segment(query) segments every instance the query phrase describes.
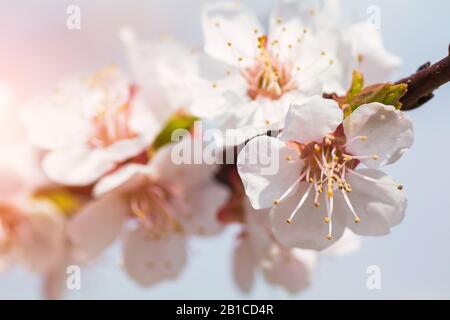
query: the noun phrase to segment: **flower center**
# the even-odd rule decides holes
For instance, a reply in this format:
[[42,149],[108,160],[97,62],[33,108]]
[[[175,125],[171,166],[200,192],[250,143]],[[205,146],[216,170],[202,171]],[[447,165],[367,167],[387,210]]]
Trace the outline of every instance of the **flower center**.
[[124,96],[123,93],[116,93],[112,89],[108,87],[108,82],[104,84],[111,72],[109,69],[101,70],[92,77],[88,83],[95,90],[100,90],[101,99],[95,107],[94,113],[91,117],[92,127],[92,131],[88,143],[91,146],[97,148],[105,148],[118,141],[135,137],[137,135],[130,129],[130,124],[131,104],[135,95],[137,90],[135,86],[131,85],[128,89],[128,94]]
[[[293,143],[301,158],[305,161],[305,165],[296,181],[285,192],[280,198],[273,201],[276,206],[282,201],[287,198],[300,182],[306,182],[310,184],[305,192],[302,196],[297,206],[286,221],[291,224],[295,216],[299,211],[307,199],[310,194],[314,193],[314,204],[316,208],[320,207],[319,196],[325,192],[326,215],[323,221],[329,225],[327,238],[332,240],[332,220],[335,192],[341,192],[347,206],[353,215],[355,223],[360,223],[361,219],[357,214],[348,196],[352,191],[352,187],[346,179],[346,174],[351,173],[365,180],[376,183],[387,184],[392,184],[388,182],[382,182],[354,171],[355,167],[364,159],[369,159],[378,160],[378,155],[352,155],[346,152],[345,148],[352,143],[359,140],[362,141],[367,141],[367,136],[357,136],[347,141],[339,129],[333,135],[329,135],[324,138],[322,143],[313,143],[306,145]],[[286,161],[292,161],[292,156],[288,156]],[[394,185],[401,191],[402,185]]]
[[138,218],[140,223],[145,229],[150,239],[157,240],[173,232],[183,232],[182,227],[176,216],[179,209],[177,203],[177,198],[179,198],[178,191],[170,184],[163,182],[148,181],[146,185],[138,190],[133,192],[130,196],[130,201],[129,201],[131,212]]
[[247,94],[253,100],[260,96],[275,100],[280,98],[285,92],[295,89],[295,83],[291,76],[291,66],[282,63],[272,56],[267,49],[267,36],[263,35],[258,38],[258,44],[259,54],[256,59],[255,65],[242,71],[242,74],[247,81],[248,85]]

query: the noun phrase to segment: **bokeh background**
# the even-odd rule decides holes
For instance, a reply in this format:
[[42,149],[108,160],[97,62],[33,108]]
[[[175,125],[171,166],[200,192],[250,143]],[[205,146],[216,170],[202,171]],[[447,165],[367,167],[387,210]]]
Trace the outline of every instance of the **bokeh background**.
[[[435,98],[423,107],[409,113],[415,125],[415,141],[413,149],[396,164],[385,170],[405,185],[408,198],[407,218],[389,236],[378,238],[364,238],[361,249],[351,255],[339,258],[323,257],[310,288],[298,295],[291,295],[258,279],[253,291],[249,294],[241,293],[233,282],[231,260],[237,228],[229,228],[219,237],[192,241],[188,266],[177,281],[164,283],[156,287],[144,289],[135,284],[120,269],[120,254],[118,246],[112,248],[99,260],[82,271],[82,289],[77,291],[68,291],[65,297],[71,299],[115,298],[156,299],[316,299],[381,299],[450,298],[450,134],[450,84],[438,91]],[[25,0],[12,1],[0,0],[0,82],[8,84],[15,92],[19,103],[52,90],[57,82],[72,75],[91,71],[108,63],[124,64],[124,54],[116,33],[123,26],[130,26],[144,39],[154,39],[165,34],[173,35],[190,46],[200,46],[202,42],[200,16],[203,0]],[[381,10],[381,27],[386,47],[403,58],[403,67],[392,80],[408,75],[427,61],[436,61],[446,55],[450,38],[450,2],[439,0],[342,0],[344,14],[348,21],[364,21],[368,19],[367,7],[377,5]],[[19,267],[0,274],[0,299],[20,298],[33,299],[40,297],[40,279]],[[72,4],[81,7],[81,30],[67,30],[66,25],[66,8]],[[381,269],[382,290],[369,290],[366,286],[368,265],[378,265]],[[272,6],[272,0],[244,0],[265,22]]]

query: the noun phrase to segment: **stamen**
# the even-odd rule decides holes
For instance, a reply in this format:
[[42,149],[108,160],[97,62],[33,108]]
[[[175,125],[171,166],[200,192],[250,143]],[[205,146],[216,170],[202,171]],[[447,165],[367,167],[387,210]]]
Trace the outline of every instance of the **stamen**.
[[293,219],[306,200],[312,188],[313,184],[311,184],[308,188],[306,192],[303,195],[300,201],[297,206],[294,210],[290,216],[287,220],[287,223],[291,224]]
[[360,136],[355,136],[348,140],[343,146],[344,148],[348,146],[356,141],[367,141],[368,137],[365,135],[358,135]]
[[359,217],[356,213],[352,205],[348,196],[344,190],[342,190],[342,193],[347,205],[352,213],[353,214],[355,223],[360,223],[360,221],[361,221]]
[[378,184],[380,184],[394,186],[399,190],[403,190],[403,186],[395,183],[382,181],[366,176],[348,168],[347,171],[367,181],[372,182]]
[[276,199],[273,201],[274,205],[277,205],[287,198],[298,184],[305,176],[307,172],[303,172],[286,191],[282,194],[280,198]]

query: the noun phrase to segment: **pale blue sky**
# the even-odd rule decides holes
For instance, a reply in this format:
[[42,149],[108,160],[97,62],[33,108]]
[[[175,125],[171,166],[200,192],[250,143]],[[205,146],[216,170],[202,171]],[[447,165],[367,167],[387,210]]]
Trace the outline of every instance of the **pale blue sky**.
[[[361,249],[352,255],[341,258],[323,258],[317,271],[311,288],[298,295],[290,295],[259,280],[251,294],[247,295],[240,292],[234,284],[231,275],[231,255],[236,229],[231,228],[221,236],[205,241],[193,241],[190,249],[191,257],[188,266],[178,281],[163,284],[153,288],[143,289],[134,284],[118,267],[119,251],[114,248],[100,261],[83,272],[83,290],[67,293],[66,298],[131,298],[146,299],[169,298],[249,298],[268,299],[355,298],[450,298],[450,235],[449,180],[448,160],[450,156],[450,85],[440,89],[433,100],[421,109],[408,113],[414,122],[415,140],[413,148],[396,164],[385,170],[404,184],[408,199],[406,219],[388,236],[380,238],[365,238]],[[13,3],[0,0],[0,10],[7,26],[0,31],[0,48],[8,47],[10,52],[17,52],[13,59],[14,71],[5,60],[9,53],[0,53],[0,64],[14,83],[31,93],[53,86],[56,81],[70,73],[97,67],[104,63],[123,60],[115,30],[125,24],[134,27],[144,38],[164,32],[180,37],[187,43],[197,45],[201,44],[199,14],[202,1],[194,0],[139,1],[135,0],[103,1],[17,1]],[[378,5],[381,9],[381,29],[387,47],[402,58],[404,63],[397,77],[409,74],[426,61],[435,61],[446,55],[450,37],[450,2],[439,0],[370,0],[346,0],[344,8],[346,15],[355,22],[367,19],[366,10],[369,5]],[[39,279],[22,270],[12,270],[0,276],[0,298],[39,298]],[[75,33],[65,30],[65,9],[68,3],[80,5],[82,12],[82,30]],[[366,289],[366,267],[373,264],[381,266],[382,275],[382,289],[373,291]],[[253,6],[261,17],[267,17],[272,1],[244,1]],[[43,69],[44,62],[51,63],[51,67]]]

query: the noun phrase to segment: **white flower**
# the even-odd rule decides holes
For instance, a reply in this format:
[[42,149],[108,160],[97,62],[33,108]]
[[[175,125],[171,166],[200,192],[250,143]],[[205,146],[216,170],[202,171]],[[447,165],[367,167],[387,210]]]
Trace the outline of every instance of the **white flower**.
[[218,209],[228,195],[227,190],[212,179],[217,168],[213,166],[181,164],[177,165],[171,161],[172,149],[178,144],[172,143],[159,149],[147,165],[131,164],[125,165],[114,173],[103,178],[96,184],[94,192],[99,198],[80,211],[70,222],[68,230],[70,238],[83,255],[89,258],[96,256],[117,238],[127,221],[133,221],[136,227],[126,230],[124,240],[124,266],[129,275],[142,285],[148,286],[162,280],[176,277],[184,267],[186,260],[186,244],[188,235],[210,235],[221,231],[221,226],[216,216]]
[[43,168],[46,173],[53,181],[68,185],[90,185],[105,174],[114,169],[121,163],[144,152],[160,130],[171,111],[170,107],[152,104],[143,98],[138,89],[130,83],[113,65],[101,70],[89,77],[65,82],[50,99],[37,106],[29,107],[24,114],[25,122],[29,131],[30,138],[36,146],[49,151],[43,161]]
[[[228,2],[208,4],[204,8],[202,19],[205,43],[204,48],[206,55],[200,55],[198,75],[194,74],[189,80],[192,86],[193,96],[192,112],[201,117],[212,119],[220,129],[227,130],[226,134],[238,144],[260,133],[283,127],[284,119],[291,101],[326,92],[344,93],[350,82],[351,72],[362,61],[373,69],[378,71],[388,69],[383,66],[383,62],[387,55],[382,47],[380,37],[376,30],[369,29],[368,38],[364,38],[360,27],[352,26],[353,33],[357,34],[356,40],[347,36],[348,28],[339,25],[335,14],[337,4],[333,1],[326,1],[323,7],[317,8],[309,2],[279,1],[272,14],[267,33],[256,17],[245,5]],[[372,38],[376,40],[373,45],[368,46]],[[390,67],[393,59],[388,59]]]
[[[238,156],[238,169],[247,193],[254,208],[259,209],[272,207],[272,224],[277,238],[286,245],[315,249],[324,249],[340,238],[346,227],[360,235],[380,235],[387,234],[391,227],[401,222],[404,216],[406,201],[402,188],[391,178],[376,168],[393,163],[401,157],[413,143],[413,133],[412,124],[408,117],[394,107],[376,103],[370,103],[359,107],[347,118],[343,119],[343,112],[334,100],[314,96],[304,103],[291,105],[286,120],[286,126],[277,138],[262,136],[251,140]],[[258,145],[269,145],[272,155],[278,156],[279,170],[275,175],[261,175],[261,167],[255,160]],[[361,163],[368,167],[367,169],[355,169]],[[324,203],[325,217],[321,208]]]

